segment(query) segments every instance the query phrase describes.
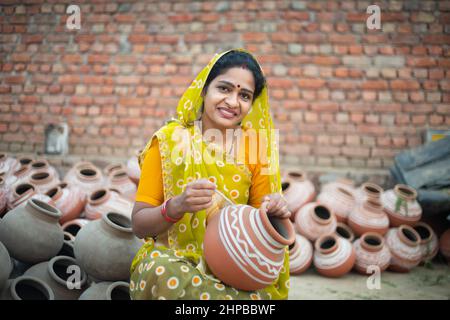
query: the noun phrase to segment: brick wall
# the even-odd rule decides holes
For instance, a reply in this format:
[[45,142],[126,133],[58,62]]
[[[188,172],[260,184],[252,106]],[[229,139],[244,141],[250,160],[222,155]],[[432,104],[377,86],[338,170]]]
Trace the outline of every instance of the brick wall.
[[[258,57],[268,78],[272,109],[276,125],[281,131],[281,161],[287,166],[299,166],[311,168],[384,169],[392,164],[393,156],[402,149],[417,146],[423,142],[423,133],[427,128],[446,129],[450,128],[450,1],[444,1],[190,1],[120,1],[102,0],[84,1],[2,0],[0,18],[0,150],[15,153],[30,153],[42,151],[45,125],[52,122],[67,122],[70,127],[70,148],[73,155],[97,155],[101,157],[126,157],[144,145],[154,131],[174,113],[177,100],[196,74],[209,60],[215,52],[234,47],[246,47]],[[366,25],[366,7],[377,3],[381,9],[382,30],[367,30]],[[70,3],[81,6],[81,30],[67,30],[65,10]]]

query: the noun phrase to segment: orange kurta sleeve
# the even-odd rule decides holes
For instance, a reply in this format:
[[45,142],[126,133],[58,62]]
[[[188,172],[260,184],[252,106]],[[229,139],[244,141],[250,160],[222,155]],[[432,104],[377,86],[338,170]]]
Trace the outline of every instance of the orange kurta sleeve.
[[135,199],[135,201],[144,202],[154,206],[160,206],[164,201],[164,196],[161,160],[158,139],[154,138],[148,151],[144,159],[139,183]]

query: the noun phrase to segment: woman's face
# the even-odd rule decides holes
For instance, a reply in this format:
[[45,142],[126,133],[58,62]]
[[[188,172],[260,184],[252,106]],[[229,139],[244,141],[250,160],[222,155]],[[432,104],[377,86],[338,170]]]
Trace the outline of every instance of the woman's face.
[[242,120],[248,113],[252,105],[255,83],[253,75],[249,70],[239,67],[234,67],[227,70],[225,73],[218,76],[210,82],[206,94],[204,94],[204,109],[202,119],[209,127],[213,127],[220,130],[232,128],[236,128]]

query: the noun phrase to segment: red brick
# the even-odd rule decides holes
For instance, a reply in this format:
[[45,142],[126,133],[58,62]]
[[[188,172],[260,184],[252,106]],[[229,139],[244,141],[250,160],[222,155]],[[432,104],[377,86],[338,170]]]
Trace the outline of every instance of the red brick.
[[325,80],[319,79],[299,79],[297,83],[300,88],[316,89],[324,87],[325,83]]
[[387,81],[379,80],[366,80],[366,81],[362,83],[361,87],[362,89],[375,90],[384,90],[388,88],[388,83]]
[[154,39],[154,37],[150,35],[144,34],[131,34],[133,35],[129,35],[128,40],[129,42],[134,44],[139,43],[148,43],[153,41]]
[[420,84],[416,81],[412,80],[394,80],[392,81],[391,82],[391,89],[396,90],[416,90],[420,88]]

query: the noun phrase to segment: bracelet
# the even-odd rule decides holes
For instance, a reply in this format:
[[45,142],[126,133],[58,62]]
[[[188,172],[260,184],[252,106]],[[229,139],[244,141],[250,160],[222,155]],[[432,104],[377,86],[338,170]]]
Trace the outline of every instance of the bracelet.
[[167,213],[167,205],[171,198],[167,200],[163,203],[161,210],[161,215],[163,216],[164,220],[171,223],[175,223],[182,219],[181,218],[177,219],[174,219],[168,216]]

